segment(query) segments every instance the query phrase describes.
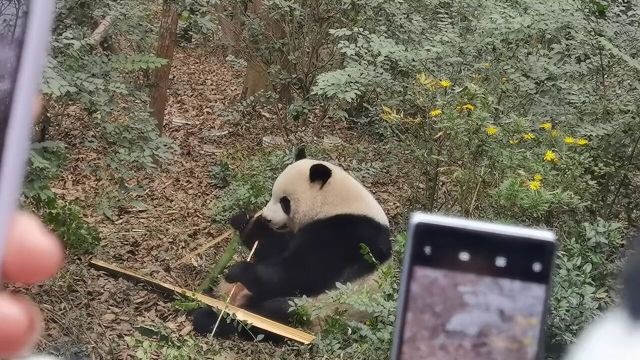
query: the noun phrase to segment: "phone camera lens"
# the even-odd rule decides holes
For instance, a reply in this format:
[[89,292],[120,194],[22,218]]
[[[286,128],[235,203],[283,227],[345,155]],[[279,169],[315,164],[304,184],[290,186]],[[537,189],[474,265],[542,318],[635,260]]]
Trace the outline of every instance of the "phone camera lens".
[[534,262],[532,266],[532,270],[537,273],[541,272],[542,270],[542,264],[539,262]]
[[469,261],[471,256],[470,255],[468,252],[464,251],[463,251],[459,253],[459,260],[464,261]]
[[507,258],[502,256],[499,256],[495,258],[495,265],[496,267],[500,267],[502,268],[506,267],[507,263]]

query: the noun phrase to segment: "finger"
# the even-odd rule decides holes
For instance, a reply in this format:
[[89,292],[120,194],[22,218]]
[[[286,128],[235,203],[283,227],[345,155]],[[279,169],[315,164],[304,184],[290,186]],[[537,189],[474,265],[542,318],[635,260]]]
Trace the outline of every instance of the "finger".
[[35,119],[39,118],[41,116],[43,107],[42,96],[40,95],[39,94],[34,102],[33,108],[34,116]]
[[37,307],[26,298],[21,296],[13,295],[4,292],[0,296],[0,358],[11,358],[28,353],[37,342],[41,333],[43,325],[41,314]]
[[60,241],[34,216],[20,211],[13,219],[9,229],[1,275],[7,282],[19,283],[29,285],[43,281],[53,277],[63,264],[64,250]]

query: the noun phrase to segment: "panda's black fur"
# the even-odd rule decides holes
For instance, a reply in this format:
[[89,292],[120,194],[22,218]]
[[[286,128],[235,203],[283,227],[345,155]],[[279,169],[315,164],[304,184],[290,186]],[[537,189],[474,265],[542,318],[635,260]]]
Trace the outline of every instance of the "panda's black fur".
[[[348,214],[339,214],[310,221],[295,231],[290,230],[284,231],[274,230],[263,216],[254,218],[248,214],[242,212],[231,219],[231,226],[239,232],[242,244],[250,250],[258,240],[253,262],[242,261],[233,265],[224,279],[229,283],[240,283],[251,293],[250,298],[241,306],[249,311],[273,320],[287,324],[292,324],[291,299],[304,296],[315,297],[335,288],[336,283],[349,283],[374,273],[377,268],[376,264],[386,263],[391,257],[390,229],[387,224],[383,224],[366,215]],[[193,313],[193,329],[200,334],[210,334],[219,314],[210,308],[202,308]],[[243,338],[253,339],[253,335],[262,334],[267,340],[278,341],[280,337],[262,330],[251,329],[251,334],[222,320],[215,335],[224,337],[235,334]],[[332,170],[321,164],[311,166],[308,182],[318,182],[320,192],[332,175]],[[366,258],[361,252],[361,244],[366,245],[376,262]],[[306,157],[302,151],[296,155],[296,161]],[[283,204],[283,210],[287,213],[287,204]]]

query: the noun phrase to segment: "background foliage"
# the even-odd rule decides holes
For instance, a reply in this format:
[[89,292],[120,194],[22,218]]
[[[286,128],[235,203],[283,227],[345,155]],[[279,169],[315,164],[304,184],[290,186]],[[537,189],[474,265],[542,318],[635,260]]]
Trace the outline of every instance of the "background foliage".
[[[375,137],[381,144],[376,162],[349,166],[358,177],[377,177],[398,160],[385,153],[383,146],[398,148],[408,169],[411,203],[402,205],[404,215],[415,209],[552,228],[558,233],[561,247],[557,261],[548,326],[548,342],[561,347],[573,341],[581,328],[616,300],[616,278],[633,225],[637,225],[640,127],[638,105],[640,99],[638,30],[640,11],[639,1],[569,0],[565,1],[497,0],[254,0],[186,0],[171,2],[180,10],[179,40],[181,45],[225,49],[227,62],[246,71],[244,98],[219,115],[242,133],[249,132],[259,118],[265,117],[287,142],[295,142],[293,130],[312,123],[321,129],[326,118],[342,120],[362,134]],[[63,0],[59,4],[52,53],[44,78],[45,112],[37,130],[28,182],[24,192],[25,205],[35,209],[62,236],[69,248],[79,253],[94,251],[101,236],[76,204],[60,198],[49,185],[64,174],[68,147],[82,145],[103,150],[104,155],[94,172],[118,184],[118,191],[104,197],[94,212],[110,219],[113,208],[129,202],[144,190],[127,182],[139,173],[163,170],[177,149],[169,139],[160,136],[147,107],[150,74],[167,62],[154,56],[160,2]],[[404,242],[402,218],[396,240],[394,262],[383,270],[382,293],[363,297],[349,296],[348,286],[334,293],[336,301],[374,310],[375,315],[367,324],[349,323],[336,314],[311,353],[316,358],[388,359],[398,288],[398,277]],[[213,221],[223,224],[239,207],[259,208],[268,200],[272,179],[292,158],[287,151],[260,151],[250,157],[225,154],[209,172],[212,189],[220,194],[210,206]],[[70,114],[90,121],[92,131],[63,138],[56,130]],[[100,19],[114,19],[105,41],[96,46],[90,39]],[[226,22],[239,26],[229,40]],[[166,351],[147,344],[141,353]],[[316,157],[330,157],[319,148]],[[171,341],[172,355],[180,341]],[[194,348],[192,340],[183,347]]]
[[[638,2],[570,1],[497,1],[493,0],[367,1],[322,2],[326,13],[340,8],[340,19],[333,19],[328,33],[333,39],[322,39],[326,52],[337,51],[327,70],[315,76],[310,94],[299,94],[296,100],[313,107],[330,101],[330,115],[347,119],[408,150],[415,161],[415,208],[552,228],[559,233],[562,244],[556,274],[549,328],[550,342],[565,344],[573,341],[578,331],[615,298],[615,278],[628,230],[637,219],[638,141],[638,55],[637,36]],[[304,17],[304,3],[296,1],[265,1],[265,7],[283,24],[282,14]],[[261,49],[269,54],[291,51],[285,47]],[[302,71],[294,70],[295,76],[304,78]],[[282,11],[285,6],[296,11]],[[292,38],[285,37],[286,46]]]
[[[56,229],[71,250],[85,252],[94,249],[100,237],[96,229],[83,220],[78,208],[57,198],[47,184],[56,179],[63,167],[65,148],[59,141],[49,141],[55,134],[56,125],[68,121],[63,117],[72,112],[91,120],[93,131],[76,140],[93,147],[103,147],[108,155],[103,160],[103,176],[120,178],[122,182],[132,176],[134,170],[152,170],[171,158],[175,149],[169,140],[159,136],[155,123],[148,110],[148,72],[167,62],[152,55],[155,27],[151,24],[155,8],[153,3],[142,4],[136,1],[116,1],[98,2],[79,0],[57,1],[58,9],[51,52],[43,82],[44,107],[31,157],[31,169],[25,190],[26,203],[42,214],[45,221]],[[96,25],[96,19],[111,19],[107,39],[100,46],[93,43],[91,37]]]

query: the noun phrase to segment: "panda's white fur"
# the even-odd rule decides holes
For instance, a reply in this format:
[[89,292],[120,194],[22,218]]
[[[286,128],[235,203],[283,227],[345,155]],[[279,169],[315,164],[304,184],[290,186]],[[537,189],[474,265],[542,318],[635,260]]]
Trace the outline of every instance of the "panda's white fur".
[[[385,226],[389,226],[389,221],[384,211],[379,203],[367,189],[342,168],[327,162],[309,159],[301,159],[288,166],[274,182],[271,199],[262,212],[263,216],[270,221],[273,228],[278,229],[286,225],[289,229],[296,231],[302,226],[312,221],[332,216],[338,214],[352,214],[365,215],[374,219]],[[318,191],[318,184],[308,182],[310,167],[317,164],[322,164],[331,169],[332,173],[327,183],[323,186],[322,191]],[[280,204],[280,199],[285,195],[295,204],[306,204],[302,207],[294,207],[290,215],[284,213]]]
[[563,360],[636,360],[640,359],[640,323],[632,319],[624,308],[616,307],[606,313],[595,321],[581,334],[576,343],[571,346],[567,355]]

